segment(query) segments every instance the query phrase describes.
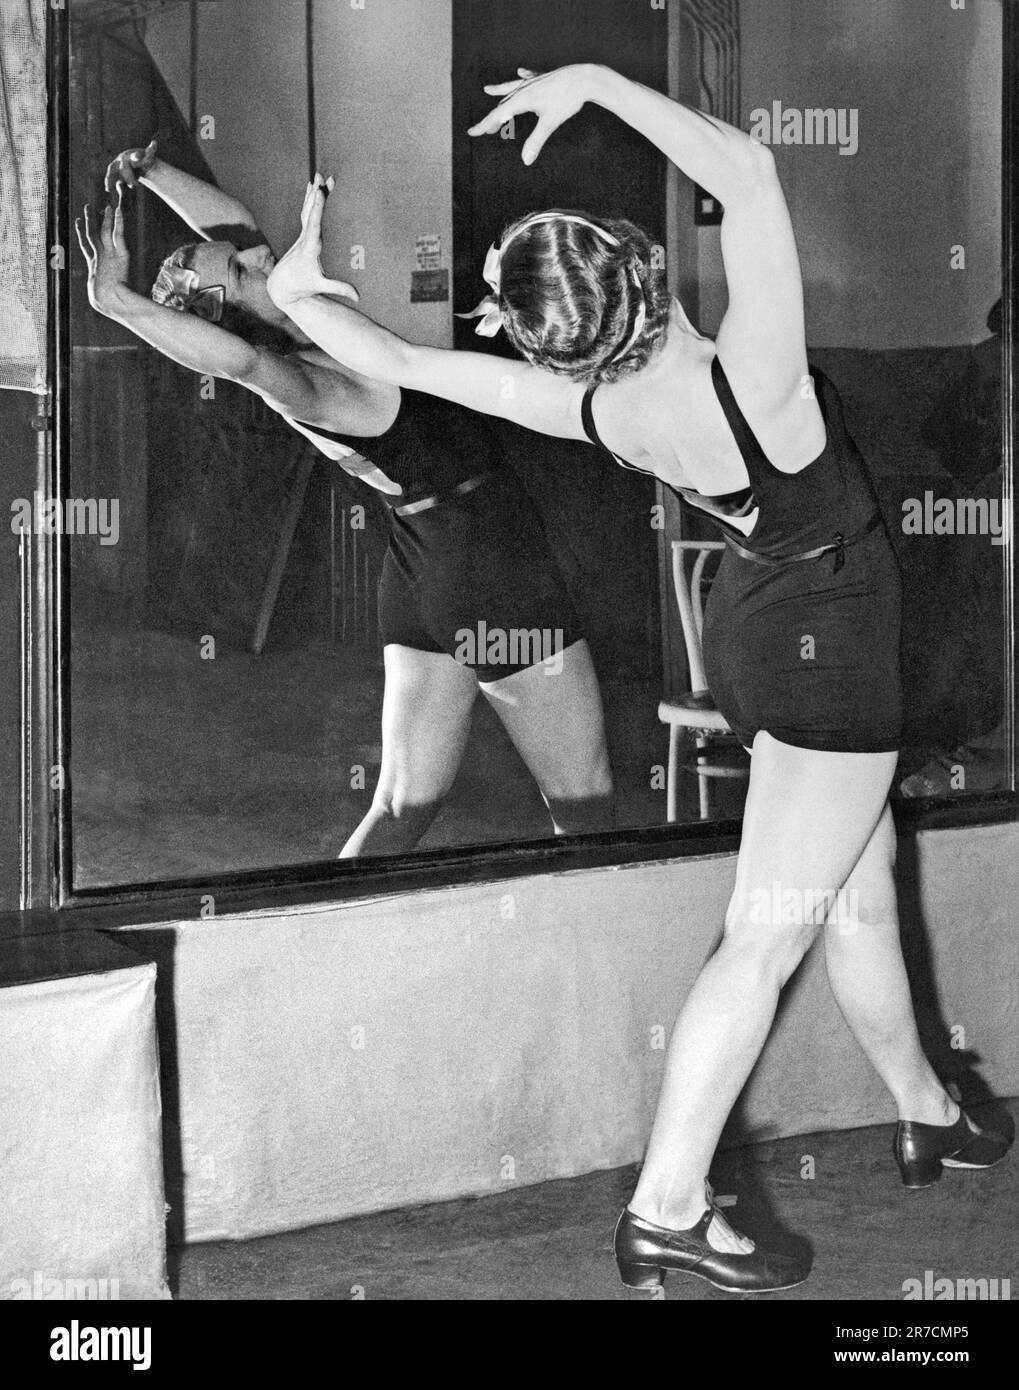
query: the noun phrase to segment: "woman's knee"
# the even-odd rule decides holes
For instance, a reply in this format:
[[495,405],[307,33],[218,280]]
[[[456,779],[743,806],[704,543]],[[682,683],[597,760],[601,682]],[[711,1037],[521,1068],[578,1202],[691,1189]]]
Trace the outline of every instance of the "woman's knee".
[[749,895],[734,897],[727,910],[721,948],[743,959],[780,987],[791,977],[816,939],[823,920],[819,921],[811,904],[792,905],[787,901],[774,902],[773,894],[762,893],[759,898]]
[[889,813],[879,825],[858,862],[837,897],[837,902],[827,921],[829,941],[834,937],[849,938],[862,926],[897,925],[898,915],[895,869],[897,840],[893,822]]

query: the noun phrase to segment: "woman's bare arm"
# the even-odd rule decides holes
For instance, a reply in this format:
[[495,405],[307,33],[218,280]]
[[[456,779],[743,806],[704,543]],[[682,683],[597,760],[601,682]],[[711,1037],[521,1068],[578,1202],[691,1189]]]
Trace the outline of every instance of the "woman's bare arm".
[[106,175],[106,190],[113,195],[121,184],[131,189],[139,183],[158,195],[197,235],[206,240],[228,240],[242,248],[267,243],[252,213],[243,203],[217,187],[175,168],[159,157],[155,139],[146,147],[126,150],[110,163]]
[[697,111],[601,66],[577,65],[540,76],[526,74],[519,80],[485,88],[492,95],[503,95],[503,102],[469,132],[474,135],[496,133],[511,117],[535,112],[539,121],[523,149],[524,162],[533,163],[551,134],[589,102],[608,109],[654,144],[681,170],[723,204],[722,245],[730,303],[718,336],[718,353],[764,412],[771,415],[799,396],[807,369],[801,268],[791,222],[771,151],[727,123]]
[[736,128],[597,64],[575,64],[543,75],[520,70],[521,76],[508,82],[486,86],[485,91],[504,100],[467,132],[473,136],[498,133],[510,118],[531,112],[537,116],[537,124],[521,150],[524,164],[533,164],[551,135],[589,103],[604,106],[657,146],[672,162],[724,203],[741,194],[746,182],[749,163],[761,146]]
[[340,301],[321,295],[286,302],[285,312],[320,348],[354,372],[377,381],[437,396],[491,416],[504,418],[541,433],[563,438],[584,438],[579,419],[580,387],[522,362],[474,352],[456,351],[411,344]]
[[371,380],[432,394],[486,414],[504,418],[536,431],[557,437],[579,439],[584,437],[580,416],[582,387],[519,361],[475,353],[412,345],[335,296],[350,297],[350,286],[327,278],[321,268],[321,225],[328,186],[317,178],[308,188],[303,209],[301,237],[268,277],[269,296],[320,348],[354,372]]
[[124,238],[122,207],[107,208],[97,233],[89,209],[75,227],[89,268],[88,292],[92,308],[122,325],[164,355],[193,372],[235,382],[259,394],[274,409],[310,423],[359,434],[367,403],[357,384],[340,371],[250,345],[243,338],[195,316],[162,306],[132,291],[128,284],[130,261]]

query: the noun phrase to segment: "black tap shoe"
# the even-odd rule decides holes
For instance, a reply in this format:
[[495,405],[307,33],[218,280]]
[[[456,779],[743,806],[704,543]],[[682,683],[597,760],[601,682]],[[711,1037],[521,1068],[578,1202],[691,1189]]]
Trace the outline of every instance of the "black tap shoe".
[[990,1168],[1004,1158],[1011,1146],[1011,1140],[1000,1133],[980,1129],[967,1120],[966,1112],[961,1112],[957,1121],[952,1126],[939,1126],[909,1121],[900,1121],[896,1129],[893,1152],[905,1186],[914,1190],[930,1186],[940,1178],[945,1167],[976,1170]]
[[651,1289],[663,1284],[666,1272],[673,1271],[694,1275],[727,1292],[768,1293],[789,1289],[803,1282],[810,1271],[809,1256],[795,1257],[756,1249],[750,1254],[734,1254],[716,1250],[707,1239],[708,1228],[716,1214],[722,1215],[713,1203],[694,1226],[686,1230],[674,1230],[647,1223],[625,1208],[617,1223],[614,1241],[615,1254],[621,1279],[628,1288]]

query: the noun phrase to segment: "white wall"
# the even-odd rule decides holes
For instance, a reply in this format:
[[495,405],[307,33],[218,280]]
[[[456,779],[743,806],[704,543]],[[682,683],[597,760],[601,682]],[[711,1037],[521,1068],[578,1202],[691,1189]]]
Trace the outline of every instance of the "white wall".
[[[156,955],[164,994],[159,1023],[168,1093],[179,1096],[180,1138],[168,1136],[167,1153],[182,1152],[184,1194],[167,1193],[191,1240],[234,1238],[340,1219],[360,1212],[486,1193],[636,1162],[646,1143],[662,1072],[664,1037],[718,934],[734,879],[734,855],[455,886],[344,905],[189,921],[126,933]],[[922,914],[943,1023],[960,1028],[985,1080],[1001,1096],[1018,1090],[1015,900],[1019,891],[1019,829],[1006,825],[920,835],[913,881],[910,854],[901,856],[908,937]],[[741,1104],[743,1131],[761,1139],[894,1121],[894,1106],[844,1024],[830,992],[821,949],[815,948],[797,977]],[[889,1133],[875,1144],[886,1155],[882,1181],[894,1191]]]
[[[315,55],[319,162],[324,173],[335,173],[339,184],[326,216],[326,268],[359,285],[364,311],[412,340],[446,347],[452,344],[452,303],[411,305],[410,289],[417,237],[440,235],[445,264],[452,265],[451,84],[451,0],[364,0],[364,9],[354,9],[348,0],[323,0],[316,6]],[[307,144],[304,0],[223,0],[200,6],[198,112],[216,117],[215,139],[201,145],[219,183],[250,205],[275,249],[285,249],[295,238],[307,172]],[[149,20],[146,41],[183,112],[188,110],[188,18],[183,8]],[[365,247],[365,270],[351,271],[351,247]]]
[[[961,344],[981,339],[988,310],[1000,293],[1000,88],[1001,10],[999,0],[969,0],[964,11],[938,0],[746,0],[742,7],[743,118],[778,99],[787,107],[847,106],[860,112],[861,148],[851,159],[830,148],[779,148],[776,153],[796,225],[805,275],[810,340],[814,345],[880,348]],[[354,273],[367,312],[417,341],[451,344],[451,304],[410,305],[410,279],[417,236],[437,233],[451,265],[451,0],[366,0],[359,10],[347,0],[319,0],[315,25],[320,163],[340,181],[327,223],[327,265],[344,274],[354,245],[365,246],[366,270]],[[275,247],[288,246],[295,233],[306,164],[304,0],[222,0],[200,7],[199,112],[216,116],[216,138],[202,147],[220,182],[250,202]],[[187,13],[180,7],[148,21],[148,43],[183,109],[187,108]],[[703,229],[699,236],[703,326],[716,328],[726,300],[715,229]],[[949,269],[949,247],[966,246],[968,270]]]
[[[794,220],[805,274],[809,339],[812,345],[877,348],[955,345],[983,339],[988,311],[1000,293],[1001,0],[969,0],[964,10],[953,9],[948,0],[744,0],[742,7],[743,128],[751,112],[780,100],[785,107],[856,108],[860,114],[860,151],[850,158],[831,148],[784,147],[775,151]],[[701,232],[704,323],[713,330],[726,303],[715,229]],[[949,249],[958,243],[966,247],[968,268],[960,273],[949,269]]]

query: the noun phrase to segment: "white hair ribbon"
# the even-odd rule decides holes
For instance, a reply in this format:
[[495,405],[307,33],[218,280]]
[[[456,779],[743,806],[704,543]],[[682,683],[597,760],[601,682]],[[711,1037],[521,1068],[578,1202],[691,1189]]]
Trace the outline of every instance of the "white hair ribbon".
[[502,327],[502,318],[499,300],[501,289],[501,265],[502,249],[492,245],[487,255],[483,274],[493,293],[485,297],[474,310],[468,313],[460,313],[455,316],[467,320],[477,318],[481,319],[475,330],[478,335],[495,338]]
[[164,263],[161,273],[172,289],[176,301],[168,306],[183,312],[189,312],[202,319],[217,324],[222,321],[225,302],[225,286],[213,286],[202,289],[199,275],[195,270],[180,266],[172,266]]

